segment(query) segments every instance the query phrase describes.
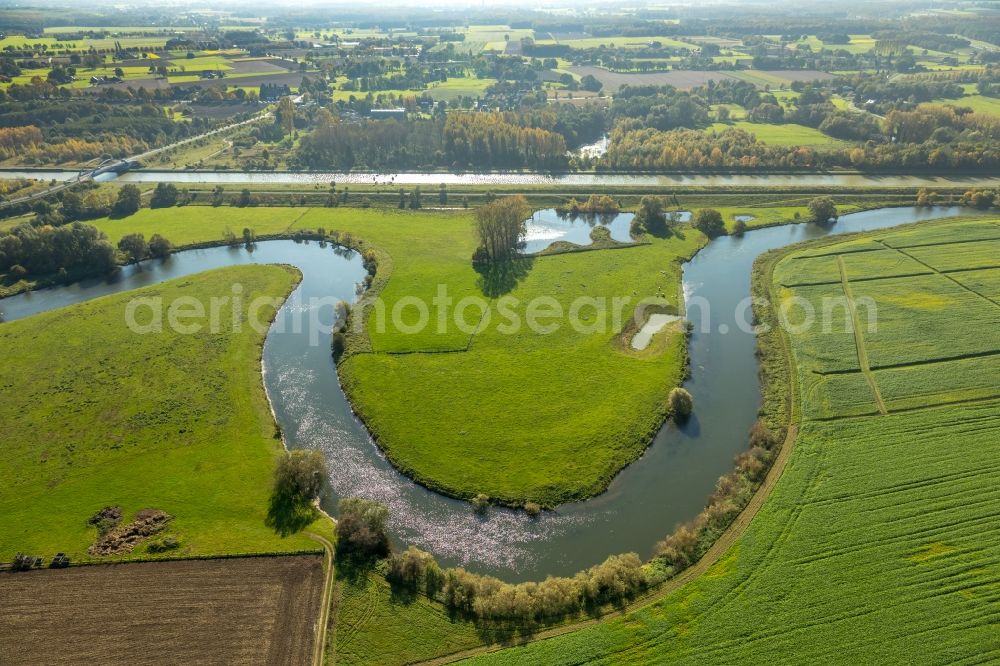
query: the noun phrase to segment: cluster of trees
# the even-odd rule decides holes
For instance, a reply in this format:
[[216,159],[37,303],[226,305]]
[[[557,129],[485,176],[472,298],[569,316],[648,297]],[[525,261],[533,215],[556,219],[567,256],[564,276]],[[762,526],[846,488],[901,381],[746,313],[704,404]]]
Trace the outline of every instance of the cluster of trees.
[[93,95],[83,96],[63,89],[51,88],[46,95],[47,83],[39,81],[24,86],[12,85],[5,92],[0,89],[0,159],[15,157],[27,164],[82,162],[105,157],[124,157],[145,151],[152,147],[169,144],[208,130],[219,121],[193,118],[186,122],[176,122],[165,113],[162,107],[148,99],[103,99]]
[[556,132],[528,125],[532,118],[512,113],[453,113],[444,118],[404,120],[368,121],[357,123],[342,123],[324,110],[317,117],[315,129],[301,140],[292,160],[294,164],[308,168],[412,168],[446,166],[461,168],[558,169],[567,166],[565,138]]
[[116,268],[116,251],[103,233],[92,225],[76,222],[59,227],[47,226],[18,225],[0,236],[0,271],[16,278],[56,274],[70,276],[105,274]]
[[494,263],[511,260],[516,256],[526,230],[526,222],[531,210],[526,198],[522,194],[499,199],[476,208],[476,232],[480,243],[473,256],[473,263],[478,264]]
[[567,147],[563,136],[554,132],[521,124],[525,119],[512,112],[500,113],[453,113],[448,115],[443,128],[445,153],[452,164],[478,168],[521,168],[556,169],[565,168]]
[[766,168],[808,168],[823,166],[825,155],[805,147],[773,146],[758,142],[754,135],[742,129],[730,128],[717,132],[680,129],[664,132],[649,128],[634,129],[621,125],[611,131],[608,151],[597,163],[598,168],[617,170],[647,170],[668,169],[689,170],[708,169],[755,170]]
[[1000,142],[975,129],[955,130],[942,127],[942,140],[947,139],[947,143],[939,143],[936,139],[920,143],[897,142],[879,144],[872,142],[857,146],[818,151],[802,146],[777,146],[758,142],[753,134],[738,128],[728,128],[720,132],[706,132],[682,129],[663,132],[647,128],[635,129],[620,126],[611,131],[608,151],[596,164],[598,169],[621,170],[687,170],[722,169],[739,171],[772,169],[781,170],[819,169],[837,166],[871,171],[905,169],[968,169],[995,168],[1000,166]]
[[586,215],[590,216],[616,214],[620,212],[620,203],[608,195],[600,195],[592,194],[585,201],[581,202],[574,198],[571,198],[558,206],[556,211],[561,215],[576,217],[582,215]]
[[161,258],[168,256],[174,247],[171,242],[159,234],[155,234],[147,241],[142,233],[133,233],[125,235],[119,240],[118,247],[130,262],[137,262],[150,257]]
[[[972,189],[964,192],[960,200],[963,205],[985,210],[995,205],[1000,206],[1000,192],[992,192],[987,190],[977,189]],[[926,193],[924,196],[924,205],[933,205],[935,198],[934,193]],[[920,205],[920,195],[918,192],[918,205]]]

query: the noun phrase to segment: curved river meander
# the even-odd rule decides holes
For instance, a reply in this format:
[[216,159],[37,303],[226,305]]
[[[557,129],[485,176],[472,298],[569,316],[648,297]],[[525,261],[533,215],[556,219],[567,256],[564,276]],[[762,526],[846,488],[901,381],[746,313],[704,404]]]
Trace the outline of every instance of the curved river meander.
[[317,448],[326,452],[331,472],[327,508],[332,510],[338,497],[357,495],[378,499],[392,508],[391,530],[398,543],[412,543],[435,553],[443,564],[462,564],[473,570],[492,573],[511,580],[534,579],[550,574],[570,574],[618,552],[634,551],[648,557],[654,544],[679,522],[690,519],[702,508],[718,477],[731,469],[733,457],[746,446],[746,433],[755,418],[760,399],[753,335],[737,325],[737,306],[749,293],[752,261],[764,251],[819,236],[885,228],[922,219],[961,214],[960,208],[940,208],[932,211],[900,208],[876,210],[845,216],[829,229],[803,224],[755,230],[741,238],[723,237],[711,242],[684,266],[684,290],[690,304],[689,317],[702,321],[694,302],[710,303],[710,332],[695,331],[690,346],[692,376],[686,385],[695,397],[696,414],[682,429],[665,424],[644,456],[619,474],[607,492],[590,500],[563,506],[534,520],[519,512],[493,508],[483,516],[474,515],[467,503],[446,498],[419,486],[392,469],[354,417],[339,385],[327,340],[308,328],[288,324],[302,320],[310,297],[335,297],[352,301],[364,271],[356,254],[313,243],[262,241],[254,250],[218,248],[183,251],[168,259],[127,267],[111,281],[97,280],[24,294],[0,301],[6,321],[97,297],[223,266],[245,263],[288,263],[302,269],[303,283],[281,309],[264,348],[264,383],[289,446]]

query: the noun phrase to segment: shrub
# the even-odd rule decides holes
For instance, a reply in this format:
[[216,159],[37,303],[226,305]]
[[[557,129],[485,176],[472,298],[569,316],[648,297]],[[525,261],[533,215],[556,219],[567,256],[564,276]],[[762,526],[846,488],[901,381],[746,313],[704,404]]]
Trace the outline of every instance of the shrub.
[[770,450],[774,448],[780,441],[780,436],[768,427],[759,419],[751,426],[749,441],[750,447],[759,447]]
[[377,502],[356,497],[341,499],[338,505],[338,520],[337,524],[338,544],[338,555],[349,558],[364,559],[385,556],[390,549],[386,525],[389,513],[387,507]]
[[172,250],[173,247],[171,242],[159,234],[154,234],[149,241],[149,251],[152,256],[158,258],[162,258],[168,256]]
[[739,237],[743,236],[747,229],[747,223],[743,220],[737,220],[734,224],[732,234],[735,236]]
[[693,399],[690,393],[686,389],[679,387],[672,389],[668,397],[669,406],[675,420],[682,421],[688,418],[693,410]]
[[390,582],[416,591],[424,581],[427,570],[434,561],[432,555],[411,545],[407,550],[402,553],[394,554],[389,557],[387,578]]
[[530,516],[535,517],[539,515],[541,511],[541,507],[538,503],[529,501],[524,504],[524,509],[526,513]]
[[610,229],[602,225],[596,225],[589,234],[592,242],[597,243],[607,242],[611,241]]
[[28,275],[28,271],[24,267],[19,264],[14,264],[9,270],[9,274],[12,278],[17,279],[21,279]]
[[11,569],[14,571],[24,571],[29,570],[34,567],[41,566],[42,562],[42,558],[28,555],[17,552],[11,565]]
[[816,197],[809,201],[808,206],[810,213],[810,219],[813,223],[820,224],[825,224],[832,220],[836,220],[838,216],[836,207],[833,201],[830,197]]
[[133,233],[123,236],[118,243],[118,249],[125,253],[129,260],[133,262],[137,262],[146,257],[149,253],[149,246],[142,233]]
[[489,498],[487,495],[480,493],[475,496],[472,500],[472,504],[473,508],[476,513],[484,513],[489,505]]
[[49,568],[67,568],[70,564],[70,558],[65,554],[60,552],[55,555],[49,565]]
[[148,552],[153,553],[162,553],[174,550],[180,547],[180,542],[176,537],[168,535],[150,542],[147,547]]

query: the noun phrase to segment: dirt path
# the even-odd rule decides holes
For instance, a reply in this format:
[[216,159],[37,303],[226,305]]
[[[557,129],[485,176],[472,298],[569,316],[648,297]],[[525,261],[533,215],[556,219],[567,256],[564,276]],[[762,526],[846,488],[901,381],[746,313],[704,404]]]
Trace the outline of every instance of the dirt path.
[[328,627],[330,620],[330,612],[335,578],[334,573],[334,546],[329,540],[316,534],[309,534],[309,537],[322,544],[325,552],[324,559],[324,570],[325,574],[323,592],[316,626],[314,652],[312,660],[313,666],[323,666]]
[[864,339],[863,333],[857,311],[857,307],[852,292],[842,255],[838,255],[837,259],[843,291],[848,302],[857,354],[860,369],[867,381],[880,414],[887,415],[887,408],[880,392],[876,379],[871,370]]

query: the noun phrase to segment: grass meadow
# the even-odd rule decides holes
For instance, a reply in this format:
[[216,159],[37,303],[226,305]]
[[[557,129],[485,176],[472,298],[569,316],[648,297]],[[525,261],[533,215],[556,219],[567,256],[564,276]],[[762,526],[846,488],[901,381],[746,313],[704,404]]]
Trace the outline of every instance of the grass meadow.
[[[316,549],[316,544],[301,533],[282,539],[266,524],[274,460],[281,448],[262,385],[259,359],[264,338],[248,326],[235,333],[227,316],[220,334],[180,335],[165,325],[163,334],[136,335],[126,327],[125,311],[128,301],[137,296],[162,296],[165,302],[182,295],[206,300],[213,295],[229,295],[233,284],[241,283],[249,300],[255,295],[286,296],[298,281],[297,271],[277,266],[242,266],[217,270],[36,315],[0,325],[0,346],[20,350],[0,365],[3,464],[0,468],[0,561],[10,561],[17,551],[48,557],[62,551],[76,561],[89,559],[86,551],[97,535],[87,520],[104,506],[119,505],[126,521],[143,508],[157,508],[175,516],[167,531],[180,540],[181,548],[168,554],[189,556]],[[141,546],[132,555],[150,557]]]

